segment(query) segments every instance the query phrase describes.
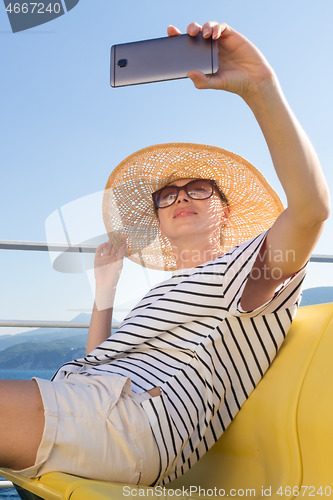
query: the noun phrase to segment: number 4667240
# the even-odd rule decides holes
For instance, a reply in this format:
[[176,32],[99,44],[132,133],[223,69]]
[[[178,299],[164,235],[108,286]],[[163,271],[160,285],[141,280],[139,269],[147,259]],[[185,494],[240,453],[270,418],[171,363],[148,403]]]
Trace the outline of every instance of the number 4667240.
[[53,14],[59,14],[61,10],[61,3],[54,3],[52,6],[52,3],[34,2],[28,2],[20,3],[16,2],[14,3],[9,3],[6,9],[7,12],[17,14],[42,14],[46,13]]

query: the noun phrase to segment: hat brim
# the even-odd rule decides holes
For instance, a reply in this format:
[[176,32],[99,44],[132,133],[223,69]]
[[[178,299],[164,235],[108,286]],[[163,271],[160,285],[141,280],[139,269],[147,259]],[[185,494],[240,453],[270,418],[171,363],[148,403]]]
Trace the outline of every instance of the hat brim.
[[110,239],[117,246],[127,238],[128,246],[127,257],[148,268],[164,270],[176,270],[176,264],[169,240],[161,234],[158,221],[154,211],[152,193],[174,180],[184,178],[197,178],[214,179],[227,198],[230,206],[230,215],[228,223],[223,232],[223,250],[226,252],[237,245],[246,241],[269,228],[283,210],[282,202],[261,173],[250,163],[242,157],[224,149],[213,146],[190,143],[168,143],[151,146],[140,150],[125,159],[112,171],[106,186],[103,199],[103,220]]

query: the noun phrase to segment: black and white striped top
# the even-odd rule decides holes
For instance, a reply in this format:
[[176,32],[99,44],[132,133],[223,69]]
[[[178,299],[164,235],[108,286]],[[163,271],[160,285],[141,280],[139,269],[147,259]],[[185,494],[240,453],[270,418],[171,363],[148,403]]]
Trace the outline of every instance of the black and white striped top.
[[266,233],[263,233],[216,259],[192,269],[178,271],[168,280],[154,287],[129,314],[122,323],[118,331],[83,359],[67,363],[57,373],[56,378],[62,378],[69,372],[78,371],[91,374],[104,372],[131,378],[133,392],[140,393],[157,386],[161,387],[161,396],[151,398],[141,403],[149,419],[160,451],[161,469],[156,484],[165,484],[186,472],[220,437],[258,383],[276,355],[292,322],[300,300],[300,289],[305,273],[303,269],[279,288],[271,300],[259,308],[250,312],[241,311],[240,300],[245,284]]

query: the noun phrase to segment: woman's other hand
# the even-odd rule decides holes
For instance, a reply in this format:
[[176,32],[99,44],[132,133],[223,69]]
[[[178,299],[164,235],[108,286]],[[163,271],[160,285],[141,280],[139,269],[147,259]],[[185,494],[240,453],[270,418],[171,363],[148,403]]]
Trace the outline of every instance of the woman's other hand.
[[94,268],[96,285],[96,299],[95,301],[98,309],[104,309],[107,307],[112,307],[116,289],[122,269],[124,256],[126,248],[126,243],[123,243],[118,249],[109,241],[99,245],[96,251]]

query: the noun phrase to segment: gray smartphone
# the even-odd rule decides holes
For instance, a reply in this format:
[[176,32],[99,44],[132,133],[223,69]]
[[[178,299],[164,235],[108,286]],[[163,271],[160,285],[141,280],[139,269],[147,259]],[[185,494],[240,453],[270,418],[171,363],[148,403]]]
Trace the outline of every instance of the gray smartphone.
[[115,45],[111,46],[111,87],[117,87],[184,78],[190,70],[199,70],[208,75],[218,71],[218,41],[211,38],[205,39],[200,32],[197,36],[183,35],[146,40]]

